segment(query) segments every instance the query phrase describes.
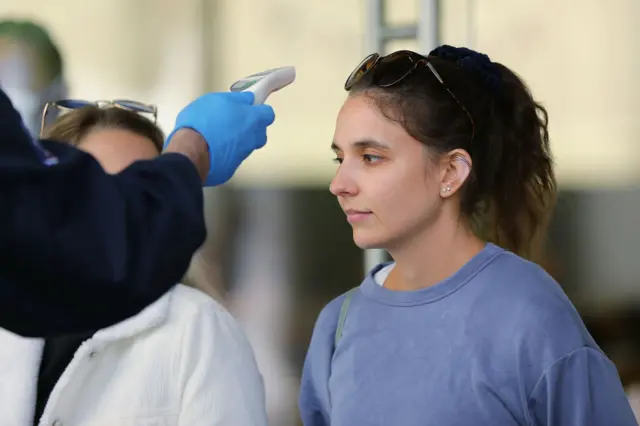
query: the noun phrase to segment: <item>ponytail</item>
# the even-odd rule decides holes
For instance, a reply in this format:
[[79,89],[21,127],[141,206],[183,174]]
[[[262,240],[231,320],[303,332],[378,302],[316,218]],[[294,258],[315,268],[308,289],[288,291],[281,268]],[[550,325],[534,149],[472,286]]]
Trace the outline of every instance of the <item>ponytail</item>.
[[488,137],[491,141],[491,147],[500,147],[489,155],[495,154],[495,168],[486,171],[494,171],[493,176],[487,176],[491,182],[483,189],[486,208],[484,217],[486,238],[524,257],[535,258],[539,255],[557,195],[557,187],[550,150],[548,127],[548,115],[546,109],[534,100],[529,90],[519,77],[503,65],[497,64],[501,72],[501,88],[494,116],[492,128]]

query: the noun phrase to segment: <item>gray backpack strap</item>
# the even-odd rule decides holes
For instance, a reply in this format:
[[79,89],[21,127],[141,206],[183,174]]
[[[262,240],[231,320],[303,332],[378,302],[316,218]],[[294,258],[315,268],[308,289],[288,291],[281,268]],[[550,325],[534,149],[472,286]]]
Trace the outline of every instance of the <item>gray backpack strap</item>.
[[355,292],[360,287],[356,287],[351,289],[346,293],[342,303],[340,312],[337,326],[336,328],[334,344],[336,348],[342,334],[343,328],[345,323],[349,307],[352,297]]

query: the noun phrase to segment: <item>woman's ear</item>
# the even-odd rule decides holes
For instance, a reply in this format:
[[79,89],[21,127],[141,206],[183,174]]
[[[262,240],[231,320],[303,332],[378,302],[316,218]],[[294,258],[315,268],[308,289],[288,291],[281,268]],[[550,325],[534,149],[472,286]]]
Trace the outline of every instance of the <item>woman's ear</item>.
[[467,151],[460,149],[456,149],[444,155],[440,163],[442,171],[440,185],[440,196],[444,198],[448,198],[457,192],[464,184],[470,175],[472,166],[472,161],[470,156]]

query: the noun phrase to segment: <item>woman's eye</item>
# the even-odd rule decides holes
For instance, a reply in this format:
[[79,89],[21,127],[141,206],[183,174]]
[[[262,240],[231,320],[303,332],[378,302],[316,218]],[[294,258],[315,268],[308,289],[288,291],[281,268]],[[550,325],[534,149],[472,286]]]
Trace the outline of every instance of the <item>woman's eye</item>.
[[369,154],[364,154],[363,157],[363,161],[366,163],[372,163],[380,160],[382,158],[380,157],[375,155]]
[[333,159],[333,162],[339,164],[341,164],[343,161],[343,159],[339,157],[337,157]]

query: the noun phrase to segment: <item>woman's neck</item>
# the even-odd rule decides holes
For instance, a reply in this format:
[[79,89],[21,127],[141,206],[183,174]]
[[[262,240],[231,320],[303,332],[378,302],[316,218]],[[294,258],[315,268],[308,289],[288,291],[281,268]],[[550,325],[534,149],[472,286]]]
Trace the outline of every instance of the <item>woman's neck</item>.
[[483,250],[485,243],[476,236],[464,221],[457,221],[446,226],[441,223],[424,230],[409,241],[404,242],[389,250],[396,264],[385,282],[385,286],[391,290],[404,291],[416,290],[434,285],[444,280],[454,274],[476,255]]

